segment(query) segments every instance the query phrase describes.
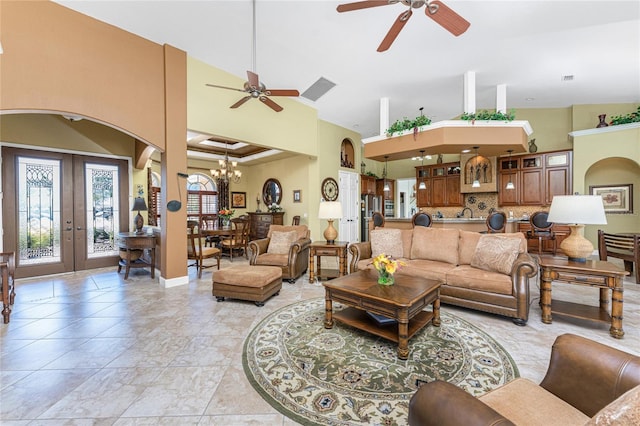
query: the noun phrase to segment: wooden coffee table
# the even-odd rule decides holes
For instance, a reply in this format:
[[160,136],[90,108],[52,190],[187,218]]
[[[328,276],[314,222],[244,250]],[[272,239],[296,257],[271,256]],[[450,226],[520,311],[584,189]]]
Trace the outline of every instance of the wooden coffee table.
[[[407,359],[409,354],[408,340],[430,321],[435,326],[440,326],[440,281],[398,274],[395,277],[395,285],[385,286],[377,284],[377,272],[373,270],[363,270],[323,283],[325,290],[325,318],[324,327],[328,329],[332,328],[334,319],[356,328],[398,343],[398,358]],[[386,316],[397,321],[397,328],[392,325],[380,325],[365,312]],[[351,306],[338,312],[333,313],[332,306],[333,301]],[[432,311],[423,311],[428,304],[432,304]]]

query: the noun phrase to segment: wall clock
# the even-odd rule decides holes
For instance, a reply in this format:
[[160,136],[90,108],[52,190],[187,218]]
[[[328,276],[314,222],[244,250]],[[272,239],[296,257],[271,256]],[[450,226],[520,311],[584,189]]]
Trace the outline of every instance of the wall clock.
[[324,179],[321,186],[321,190],[323,198],[327,201],[333,201],[337,200],[338,196],[339,188],[336,180],[331,177],[327,177],[329,178]]

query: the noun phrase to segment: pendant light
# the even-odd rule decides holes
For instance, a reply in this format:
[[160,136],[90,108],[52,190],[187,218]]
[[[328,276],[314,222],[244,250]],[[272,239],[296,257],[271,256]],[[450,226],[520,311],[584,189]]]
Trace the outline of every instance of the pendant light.
[[383,174],[384,182],[383,190],[384,192],[388,192],[390,191],[390,187],[387,181],[388,160],[388,156],[385,156],[385,166]]
[[[516,189],[512,181],[512,175],[513,174],[509,173],[509,182],[506,184],[505,189],[510,190]],[[513,157],[511,157],[513,150],[507,150],[508,153],[509,151],[509,160],[508,167],[510,173],[511,171],[512,166],[511,159]]]
[[424,163],[423,165],[424,155],[425,150],[422,150],[420,151],[421,155],[421,171],[420,176],[421,180],[419,184],[418,189],[422,190],[426,189],[426,185],[424,181],[423,172],[423,168],[422,170]]
[[472,148],[474,148],[476,152],[475,159],[475,167],[472,169],[475,176],[472,184],[472,188],[478,188],[480,187],[478,167],[479,167],[478,160],[478,151],[479,147],[477,146],[476,146]]

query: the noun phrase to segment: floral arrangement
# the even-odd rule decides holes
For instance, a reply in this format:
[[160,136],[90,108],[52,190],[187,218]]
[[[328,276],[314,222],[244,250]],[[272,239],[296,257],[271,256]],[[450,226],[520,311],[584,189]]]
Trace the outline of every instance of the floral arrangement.
[[418,127],[425,126],[431,124],[431,119],[426,116],[422,115],[417,117],[413,120],[409,120],[405,116],[403,120],[398,120],[391,125],[386,131],[387,136],[393,136],[394,133],[400,133],[406,130],[414,129],[415,132]]
[[222,209],[218,212],[218,216],[222,218],[224,219],[222,220],[228,220],[234,215],[235,211],[236,210],[226,209]]
[[407,266],[404,262],[398,260],[394,260],[391,256],[386,255],[383,253],[373,259],[372,263],[374,267],[378,273],[378,283],[384,285],[394,285],[394,278],[393,276],[398,269],[402,266]]
[[274,203],[273,203],[267,207],[270,212],[278,212],[284,210],[278,204]]

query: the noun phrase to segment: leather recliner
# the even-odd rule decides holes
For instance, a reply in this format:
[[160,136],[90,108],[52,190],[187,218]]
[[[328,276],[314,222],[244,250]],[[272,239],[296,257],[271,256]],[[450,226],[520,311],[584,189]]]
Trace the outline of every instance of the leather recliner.
[[[306,225],[291,226],[279,225],[271,225],[266,238],[252,241],[249,243],[250,255],[249,261],[250,265],[273,266],[278,266],[282,268],[282,279],[292,283],[307,271],[309,259],[309,247],[311,243],[310,232]],[[290,246],[287,254],[269,252],[269,246],[273,232],[289,232],[292,231],[297,231],[297,238]]]

